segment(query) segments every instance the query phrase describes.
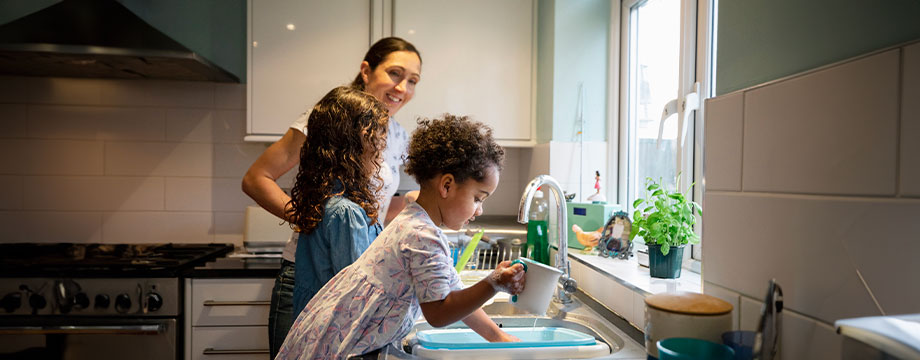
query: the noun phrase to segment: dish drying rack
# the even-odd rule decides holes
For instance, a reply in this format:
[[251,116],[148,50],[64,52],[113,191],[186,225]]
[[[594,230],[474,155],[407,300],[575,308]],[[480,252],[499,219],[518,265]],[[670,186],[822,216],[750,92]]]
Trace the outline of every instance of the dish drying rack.
[[[525,242],[518,238],[506,238],[490,239],[488,235],[484,235],[477,246],[473,251],[472,255],[463,270],[491,270],[496,268],[499,263],[506,260],[510,261],[522,257],[530,257],[531,252],[529,248],[523,255]],[[472,232],[468,230],[465,232],[458,232],[447,235],[451,258],[455,264],[471,239]]]

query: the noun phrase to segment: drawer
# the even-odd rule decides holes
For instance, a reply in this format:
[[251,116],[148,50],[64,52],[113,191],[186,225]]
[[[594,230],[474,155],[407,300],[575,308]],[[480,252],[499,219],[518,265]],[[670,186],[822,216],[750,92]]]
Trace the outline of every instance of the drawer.
[[269,360],[269,353],[268,330],[267,326],[225,326],[223,327],[193,327],[192,334],[192,349],[191,360],[208,359],[233,360]]
[[271,292],[275,279],[193,279],[191,288],[192,312],[192,326],[255,325],[267,325],[270,305]]

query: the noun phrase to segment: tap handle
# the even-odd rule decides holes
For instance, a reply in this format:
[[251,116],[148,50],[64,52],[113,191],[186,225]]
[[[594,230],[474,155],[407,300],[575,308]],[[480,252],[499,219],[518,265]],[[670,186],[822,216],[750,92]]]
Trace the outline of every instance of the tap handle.
[[577,291],[577,284],[576,280],[572,278],[567,275],[563,275],[560,279],[561,284],[564,291],[569,294],[574,293]]

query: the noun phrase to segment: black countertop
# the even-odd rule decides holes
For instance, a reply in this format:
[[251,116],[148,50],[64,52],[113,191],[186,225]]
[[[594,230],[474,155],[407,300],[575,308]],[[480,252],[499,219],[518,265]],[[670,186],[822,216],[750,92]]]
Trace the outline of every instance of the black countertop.
[[226,256],[194,268],[187,273],[184,277],[191,278],[274,278],[277,276],[281,262],[281,258],[247,258],[235,257],[231,254]]

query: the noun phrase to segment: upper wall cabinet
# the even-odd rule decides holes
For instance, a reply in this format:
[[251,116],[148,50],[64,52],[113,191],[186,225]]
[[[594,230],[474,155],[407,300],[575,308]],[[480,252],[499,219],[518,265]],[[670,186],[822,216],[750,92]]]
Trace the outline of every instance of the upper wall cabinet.
[[405,38],[416,46],[422,57],[422,76],[414,97],[395,117],[409,132],[416,128],[416,118],[438,116],[446,112],[469,116],[491,126],[500,143],[507,146],[531,146],[535,140],[534,122],[535,14],[535,0],[337,0],[249,0],[249,56],[247,141],[275,141],[299,115],[308,109],[333,87],[349,83],[358,72],[361,60],[372,42],[389,35]]
[[504,145],[531,146],[535,140],[533,99],[535,59],[535,4],[533,0],[393,0],[393,36],[401,37],[413,43],[422,55],[422,77],[416,89],[415,97],[395,117],[409,132],[416,127],[415,120],[418,116],[433,117],[447,112],[460,115],[469,115],[475,120],[489,124],[494,129],[494,136]]
[[309,1],[290,0],[250,0],[248,11],[248,34],[247,141],[273,141],[283,135],[298,116],[310,108],[333,87],[349,83],[359,71],[360,62],[370,43],[372,2],[367,0]]

